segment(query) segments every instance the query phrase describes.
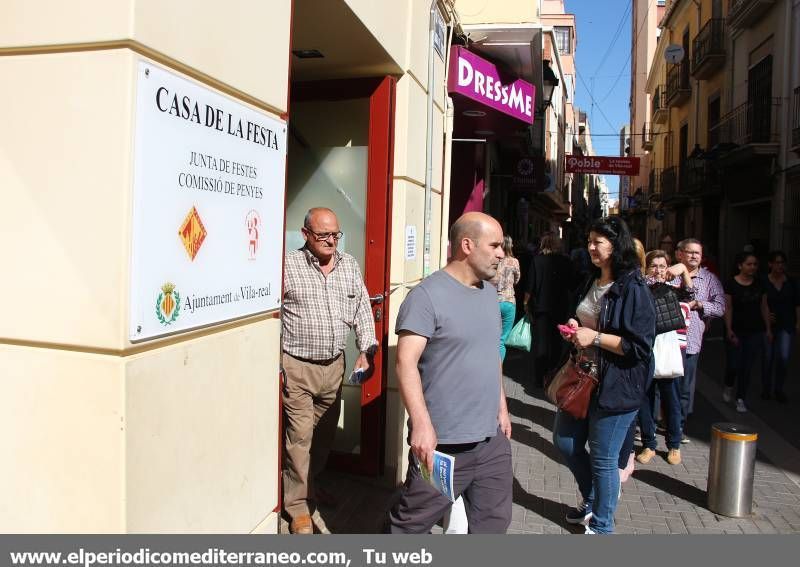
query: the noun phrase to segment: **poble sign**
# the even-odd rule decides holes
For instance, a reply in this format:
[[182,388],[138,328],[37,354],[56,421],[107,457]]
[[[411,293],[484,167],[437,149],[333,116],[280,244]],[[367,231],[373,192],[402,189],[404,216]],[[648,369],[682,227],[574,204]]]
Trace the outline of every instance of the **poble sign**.
[[566,159],[566,173],[606,174],[613,175],[633,176],[638,175],[640,165],[639,158],[608,157],[602,156],[568,156]]

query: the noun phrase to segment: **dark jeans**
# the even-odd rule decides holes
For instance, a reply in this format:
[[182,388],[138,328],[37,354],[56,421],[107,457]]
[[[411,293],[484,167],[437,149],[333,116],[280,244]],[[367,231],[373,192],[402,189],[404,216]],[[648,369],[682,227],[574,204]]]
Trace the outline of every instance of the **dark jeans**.
[[736,398],[745,400],[749,386],[751,370],[756,358],[763,349],[764,333],[755,333],[742,336],[737,335],[738,339],[738,346],[726,340],[727,356],[727,367],[725,377],[725,387],[731,387],[736,383]]
[[771,344],[764,337],[764,344],[762,372],[762,386],[765,392],[771,393],[773,390],[773,385],[772,376],[774,371],[774,389],[775,393],[782,393],[795,334],[794,330],[774,329],[773,334],[774,338]]
[[696,375],[699,353],[695,354],[687,354],[685,350],[681,352],[683,356],[684,374],[682,377],[676,378],[681,410],[681,428],[684,432],[687,418],[693,411],[693,407],[696,379]]
[[[439,446],[439,450],[455,457],[453,488],[456,497],[463,496],[470,533],[504,534],[511,522],[513,476],[510,441],[498,430],[496,435],[481,442],[467,445],[467,450],[454,450],[455,446]],[[389,533],[428,534],[434,525],[453,504],[423,478],[413,456],[409,453],[409,465],[400,500],[389,514]]]
[[630,454],[633,450],[635,439],[637,421],[635,418],[631,423],[619,454],[618,463],[618,469],[626,469],[629,460]]
[[642,443],[645,448],[656,449],[656,428],[654,416],[657,410],[656,404],[657,392],[666,413],[665,420],[667,424],[666,442],[669,449],[679,449],[682,436],[682,431],[681,427],[682,415],[678,386],[680,378],[673,379],[657,379],[653,380],[639,411],[641,425]]

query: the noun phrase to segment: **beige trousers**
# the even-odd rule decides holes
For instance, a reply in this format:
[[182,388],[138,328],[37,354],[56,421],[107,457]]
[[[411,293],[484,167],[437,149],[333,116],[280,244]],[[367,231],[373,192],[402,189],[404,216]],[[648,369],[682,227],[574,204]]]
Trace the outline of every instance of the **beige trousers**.
[[314,498],[313,478],[323,470],[334,439],[339,417],[341,392],[345,361],[344,354],[328,365],[317,364],[301,360],[284,353],[282,359],[285,376],[285,383],[282,395],[284,416],[283,495],[284,509],[291,518],[311,513],[308,501]]

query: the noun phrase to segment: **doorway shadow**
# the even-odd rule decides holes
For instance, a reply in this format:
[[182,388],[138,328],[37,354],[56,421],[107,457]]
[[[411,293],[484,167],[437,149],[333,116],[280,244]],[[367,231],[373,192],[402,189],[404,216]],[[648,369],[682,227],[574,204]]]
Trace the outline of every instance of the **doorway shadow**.
[[540,497],[525,490],[516,478],[513,479],[513,502],[540,516],[546,520],[575,534],[584,532],[584,526],[574,526],[567,524],[564,519],[566,514],[570,507],[566,504]]
[[544,437],[524,424],[514,423],[512,426],[512,441],[528,446],[556,463],[561,463],[561,456],[550,440]]
[[523,419],[529,419],[538,425],[548,430],[552,430],[556,412],[548,408],[531,404],[527,404],[513,397],[507,397],[507,405],[509,413],[514,416]]
[[657,471],[649,470],[637,469],[632,476],[637,480],[643,482],[671,496],[679,498],[686,501],[695,506],[702,508],[707,509],[707,501],[706,492],[694,486],[672,477]]

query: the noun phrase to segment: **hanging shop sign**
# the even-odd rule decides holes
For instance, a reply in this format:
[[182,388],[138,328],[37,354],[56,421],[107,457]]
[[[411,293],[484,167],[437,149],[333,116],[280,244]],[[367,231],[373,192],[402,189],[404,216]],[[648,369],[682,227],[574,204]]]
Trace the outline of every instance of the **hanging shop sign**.
[[640,159],[635,157],[630,158],[618,157],[588,156],[568,156],[566,159],[566,173],[606,174],[612,175],[635,176],[639,174]]
[[138,65],[134,158],[132,254],[130,290],[129,339],[135,341],[208,325],[278,308],[281,293],[286,149],[286,123],[143,60]]
[[535,101],[535,89],[533,85],[523,80],[506,76],[492,63],[459,46],[451,49],[448,77],[448,92],[462,95],[477,102],[530,124],[533,124],[533,108]]

